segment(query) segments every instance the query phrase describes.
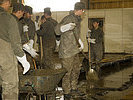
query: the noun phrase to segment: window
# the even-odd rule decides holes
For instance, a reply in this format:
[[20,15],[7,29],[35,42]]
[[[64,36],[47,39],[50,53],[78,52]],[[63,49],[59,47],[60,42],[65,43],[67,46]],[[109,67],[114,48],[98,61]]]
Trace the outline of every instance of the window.
[[33,12],[43,12],[45,7],[50,7],[51,9],[51,11],[66,11],[73,10],[74,9],[74,5],[75,3],[81,1],[79,0],[25,0],[24,3],[26,5],[33,7]]

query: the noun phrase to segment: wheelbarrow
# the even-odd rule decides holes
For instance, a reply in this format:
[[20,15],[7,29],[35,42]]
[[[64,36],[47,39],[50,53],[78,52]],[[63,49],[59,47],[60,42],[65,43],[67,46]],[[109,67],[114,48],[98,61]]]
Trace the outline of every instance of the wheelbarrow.
[[33,70],[28,73],[26,74],[28,75],[20,75],[19,78],[20,82],[19,80],[19,89],[20,93],[33,93],[38,95],[42,95],[47,94],[53,91],[55,91],[55,89],[60,81],[65,74],[66,72],[67,71],[63,68],[59,69],[54,69],[56,70],[48,69],[41,69]]

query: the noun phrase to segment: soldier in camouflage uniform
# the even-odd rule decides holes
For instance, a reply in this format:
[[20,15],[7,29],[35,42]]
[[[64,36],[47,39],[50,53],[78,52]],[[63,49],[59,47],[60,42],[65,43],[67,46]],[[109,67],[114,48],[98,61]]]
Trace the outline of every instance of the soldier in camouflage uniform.
[[[13,4],[12,14],[11,14],[16,20],[18,24],[19,30],[20,35],[23,34],[23,28],[22,24],[19,20],[21,19],[19,18],[22,18],[24,13],[24,9],[25,9],[23,4],[19,3],[14,3],[16,4]],[[22,74],[23,69],[22,68],[20,62],[18,65],[18,70],[19,74]]]
[[27,25],[28,26],[28,30],[26,31],[25,29],[24,32],[22,35],[22,43],[24,44],[30,41],[32,41],[33,43],[31,43],[31,47],[33,47],[34,40],[35,32],[35,23],[31,20],[32,12],[32,8],[29,6],[25,6],[25,11],[24,16],[21,20],[21,22],[23,25],[23,27]]
[[29,6],[25,6],[25,12],[23,18],[19,21],[22,23],[23,29],[23,33],[21,34],[21,38],[23,46],[23,48],[26,52],[27,58],[31,65],[32,70],[34,68],[33,61],[32,57],[35,58],[39,55],[35,52],[37,51],[33,49],[34,40],[35,32],[35,23],[31,20],[32,12],[32,8]]
[[19,21],[21,17],[22,19],[24,12],[25,9],[23,4],[19,3],[15,3],[14,5],[13,3],[13,7],[12,14],[11,15],[15,18],[18,24],[19,28],[20,35],[23,34],[23,27],[21,22]]
[[104,51],[103,36],[104,33],[103,32],[100,28],[99,25],[99,20],[97,19],[93,19],[93,29],[91,31],[89,40],[91,44],[90,45],[90,50],[91,58],[91,62],[98,62],[102,60],[103,58]]
[[54,54],[55,44],[56,38],[54,32],[54,28],[51,22],[47,20],[46,20],[45,16],[42,16],[41,20],[45,21],[41,24],[40,28],[41,29],[36,32],[38,36],[42,36],[43,51],[43,66],[41,67],[46,68],[54,68]]
[[[23,33],[23,26],[22,23],[20,22],[20,20],[22,18],[25,10],[25,8],[23,4],[20,3],[15,3],[15,4],[13,4],[13,10],[12,10],[12,14],[11,15],[15,18],[18,24],[18,27],[19,27],[19,33],[20,33],[20,36],[22,36]],[[21,64],[20,63],[18,64],[19,74],[22,74],[23,70]],[[31,61],[28,59],[28,61]],[[31,62],[31,65],[33,66]],[[21,37],[22,38],[22,37]],[[21,41],[22,42],[22,41]],[[23,43],[22,43],[23,44]],[[29,54],[28,55],[29,55]]]
[[[81,17],[80,17],[83,13],[85,8],[85,4],[81,2],[77,2],[75,5],[74,12],[67,16],[63,18],[63,20],[56,26],[55,30],[56,34],[62,35],[61,36],[59,50],[59,56],[61,59],[62,64],[65,69],[66,67],[67,72],[63,78],[62,82],[62,86],[65,94],[65,96],[69,96],[69,94],[73,91],[77,91],[77,87],[78,79],[80,72],[81,67],[79,66],[80,64],[79,56],[78,54],[83,48],[83,44],[80,38],[80,27]],[[77,42],[79,42],[79,43],[81,47],[79,47]]]
[[2,99],[5,100],[18,100],[18,80],[19,82],[18,77],[17,58],[20,63],[21,63],[24,69],[23,75],[24,74],[29,70],[30,66],[30,65],[27,61],[26,57],[22,49],[21,41],[19,32],[18,27],[18,25],[16,21],[10,14],[6,12],[10,6],[10,0],[0,0],[0,34],[0,47],[1,45],[0,54],[0,76],[2,79]]

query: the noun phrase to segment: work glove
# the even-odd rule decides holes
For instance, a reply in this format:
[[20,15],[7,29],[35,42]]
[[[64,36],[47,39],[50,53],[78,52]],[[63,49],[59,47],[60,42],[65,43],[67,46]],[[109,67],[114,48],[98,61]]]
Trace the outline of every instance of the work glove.
[[76,25],[75,23],[68,23],[70,24],[62,25],[60,28],[61,32],[65,32],[71,30],[73,30]]
[[59,46],[60,45],[60,40],[58,41],[57,39],[56,41],[56,45]]
[[30,68],[30,64],[27,60],[26,57],[25,53],[23,57],[20,57],[16,56],[18,60],[22,65],[24,69],[23,74],[26,74]]
[[33,39],[29,40],[28,44],[30,48],[33,48],[34,41],[32,40]]
[[81,52],[84,48],[84,45],[82,41],[81,40],[80,38],[78,41],[80,45],[79,51],[80,50]]
[[23,49],[27,52],[34,58],[35,58],[39,55],[36,53],[36,50],[32,48],[27,44],[24,44],[23,47]]
[[88,38],[88,42],[95,44],[96,43],[95,40],[97,39],[94,39]]
[[89,30],[88,28],[88,32],[91,32],[90,28]]
[[28,28],[30,28],[26,25],[24,25],[23,28],[23,32],[28,32]]

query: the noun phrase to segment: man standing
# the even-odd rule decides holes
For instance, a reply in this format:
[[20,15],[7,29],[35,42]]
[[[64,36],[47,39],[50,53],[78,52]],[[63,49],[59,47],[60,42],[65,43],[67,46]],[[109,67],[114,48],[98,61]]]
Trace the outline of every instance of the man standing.
[[[62,64],[65,69],[66,67],[67,72],[64,77],[62,81],[62,86],[66,97],[68,96],[69,98],[70,93],[74,91],[77,91],[78,78],[79,76],[81,67],[79,66],[80,64],[79,56],[78,54],[83,48],[83,44],[80,38],[80,26],[81,18],[80,16],[84,13],[85,5],[83,2],[77,2],[75,5],[73,13],[69,13],[71,14],[63,18],[63,20],[56,26],[55,30],[56,34],[57,34],[61,35],[59,51],[59,56],[61,59]],[[78,44],[80,44],[80,48],[79,46]]]
[[[18,22],[19,28],[21,28],[22,32],[24,31],[22,29],[23,29],[22,24],[19,22],[19,19],[23,17],[24,11],[25,10],[24,5],[20,3],[15,3],[15,4],[13,4],[12,16],[16,19],[16,21]],[[20,27],[21,26],[21,27]]]
[[103,37],[103,31],[100,29],[99,24],[99,20],[98,19],[94,19],[93,22],[93,29],[91,30],[90,37],[88,40],[91,44],[90,45],[90,50],[91,60],[92,64],[94,61],[95,63],[101,61],[103,58],[104,52]]
[[32,70],[34,68],[33,65],[34,61],[33,63],[34,59],[33,61],[32,57],[35,58],[39,55],[37,54],[35,49],[33,49],[34,40],[35,32],[35,23],[31,20],[32,12],[32,8],[29,6],[25,6],[25,10],[24,15],[22,19],[19,21],[22,23],[23,27],[23,33],[21,34],[21,38],[23,46],[23,49],[28,53],[26,53],[28,61],[30,62]]
[[19,3],[15,3],[14,5],[13,3],[13,7],[12,14],[11,15],[15,18],[18,24],[20,35],[20,37],[23,33],[23,28],[22,24],[19,20],[23,17],[24,11],[25,9],[23,4]]
[[[22,19],[19,21],[22,23],[23,27],[23,34],[21,34],[22,44],[26,44],[28,45],[23,45],[23,48],[30,54],[31,54],[32,57],[36,57],[37,55],[37,53],[33,51],[35,51],[33,48],[34,41],[35,31],[35,23],[31,20],[32,12],[32,8],[29,6],[25,6],[25,10],[24,15]],[[28,52],[30,51],[26,49],[30,48],[31,52]]]
[[24,68],[24,70],[23,74],[24,74],[29,70],[30,66],[30,65],[27,61],[26,57],[22,49],[21,41],[18,28],[18,25],[16,21],[7,11],[10,6],[10,0],[0,0],[0,34],[0,47],[1,45],[0,54],[0,76],[2,79],[2,99],[5,100],[18,100],[18,72],[16,56],[17,58]]
[[41,19],[42,23],[40,27],[40,30],[37,31],[37,34],[38,36],[42,36],[43,52],[43,66],[44,64],[43,68],[52,68],[53,70],[54,66],[54,51],[56,38],[54,32],[54,28],[51,22],[47,20],[46,20],[45,16],[42,16]]
[[32,8],[29,6],[25,6],[25,11],[23,19],[21,21],[23,25],[24,32],[22,40],[23,44],[25,44],[25,43],[29,42],[29,46],[32,47],[33,47],[34,42],[35,30],[35,23],[31,20],[32,12]]
[[[46,19],[47,20],[51,22],[53,24],[54,28],[55,28],[55,27],[58,23],[56,20],[51,17],[52,14],[50,8],[48,7],[46,8],[44,8],[44,15]],[[60,35],[56,35],[55,33],[56,37],[56,45],[55,50],[59,51],[58,50],[58,49],[60,42]]]

